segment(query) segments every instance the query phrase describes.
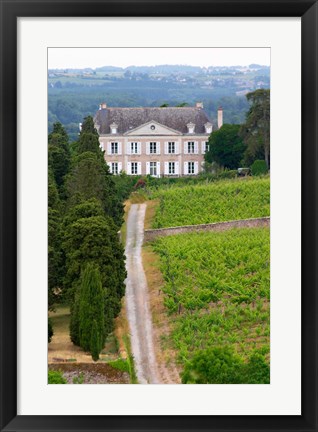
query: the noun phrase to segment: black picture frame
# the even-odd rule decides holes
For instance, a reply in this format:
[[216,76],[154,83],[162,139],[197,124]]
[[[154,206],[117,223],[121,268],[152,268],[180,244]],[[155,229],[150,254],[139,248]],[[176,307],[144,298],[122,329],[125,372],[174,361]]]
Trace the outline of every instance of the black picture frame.
[[[134,0],[64,1],[0,0],[1,26],[1,64],[0,87],[1,103],[0,107],[1,161],[0,177],[1,181],[0,211],[1,217],[1,241],[0,254],[1,276],[0,318],[1,322],[0,405],[0,431],[196,431],[317,431],[318,406],[317,395],[317,268],[317,145],[318,141],[317,126],[318,75],[317,70],[318,48],[318,5],[316,0],[162,0],[150,1]],[[302,412],[299,416],[95,416],[17,416],[17,181],[17,17],[68,17],[122,16],[137,17],[167,16],[172,17],[184,16],[193,17],[203,16],[224,17],[301,17],[302,81],[302,163],[302,182],[301,186],[302,200],[302,260],[302,384],[301,388]],[[288,175],[292,175],[292,167],[286,167]]]

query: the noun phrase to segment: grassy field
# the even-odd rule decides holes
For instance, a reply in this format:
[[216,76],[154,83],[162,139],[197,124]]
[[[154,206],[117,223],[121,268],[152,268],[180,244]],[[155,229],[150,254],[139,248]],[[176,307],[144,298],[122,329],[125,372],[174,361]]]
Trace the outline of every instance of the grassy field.
[[212,183],[181,187],[175,186],[152,192],[151,198],[159,201],[153,221],[152,227],[156,228],[211,223],[216,222],[269,216],[270,208],[270,180],[268,176],[263,178],[250,178],[227,180],[220,181]]
[[153,243],[153,248],[160,257],[160,268],[165,282],[163,287],[164,301],[168,315],[167,319],[172,329],[171,333],[162,337],[163,349],[174,349],[177,353],[178,362],[183,366],[191,359],[195,352],[218,346],[229,346],[244,359],[256,351],[264,356],[269,362],[269,310],[270,288],[270,269],[269,228],[254,228],[252,229],[235,229],[223,232],[192,233],[160,238]]

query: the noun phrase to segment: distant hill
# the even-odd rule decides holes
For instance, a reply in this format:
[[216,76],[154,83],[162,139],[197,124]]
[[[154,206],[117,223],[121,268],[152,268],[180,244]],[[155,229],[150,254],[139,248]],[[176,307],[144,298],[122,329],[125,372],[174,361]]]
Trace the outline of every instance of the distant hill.
[[242,123],[249,106],[246,100],[245,94],[258,88],[270,88],[270,68],[262,65],[252,64],[248,66],[211,66],[206,68],[194,66],[180,65],[132,66],[125,68],[108,65],[94,69],[90,68],[78,69],[48,69],[48,87],[49,103],[48,122],[50,131],[55,121],[60,121],[66,128],[72,139],[77,139],[78,133],[78,125],[86,115],[94,115],[100,103],[105,101],[110,106],[159,106],[165,103],[172,106],[185,102],[192,106],[198,101],[203,102],[205,108],[211,119],[215,119],[218,106],[222,105],[224,112],[224,121],[228,123]]

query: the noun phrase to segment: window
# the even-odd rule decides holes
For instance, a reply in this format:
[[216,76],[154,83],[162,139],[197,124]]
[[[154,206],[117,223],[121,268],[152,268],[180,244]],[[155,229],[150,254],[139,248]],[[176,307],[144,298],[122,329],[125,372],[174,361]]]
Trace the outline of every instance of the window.
[[175,152],[175,142],[168,142],[168,153],[170,154],[174,154]]
[[150,142],[150,148],[149,146],[150,152],[150,154],[156,154],[157,152],[157,143],[155,142]]
[[113,174],[117,175],[118,173],[118,162],[112,162],[111,165],[111,170],[112,174]]
[[195,144],[192,140],[192,142],[188,142],[188,154],[192,154],[190,153],[194,154],[195,150]]
[[157,176],[157,162],[150,162],[150,175],[153,176]]
[[136,142],[132,142],[130,143],[131,145],[131,154],[138,154],[138,143]]
[[175,174],[175,162],[169,162],[168,168],[169,170],[169,175],[171,175]]
[[138,171],[138,163],[136,162],[131,162],[131,174],[133,175],[137,175]]
[[118,154],[118,143],[116,142],[111,142],[111,154]]
[[209,143],[207,140],[205,143],[205,153],[209,151]]
[[194,162],[188,162],[188,174],[194,174]]

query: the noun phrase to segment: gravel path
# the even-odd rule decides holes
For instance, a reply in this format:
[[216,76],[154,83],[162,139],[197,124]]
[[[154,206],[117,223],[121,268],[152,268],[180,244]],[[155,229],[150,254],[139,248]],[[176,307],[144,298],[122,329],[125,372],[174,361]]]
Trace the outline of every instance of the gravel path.
[[128,214],[127,227],[126,250],[125,249],[127,274],[126,285],[126,301],[127,315],[130,328],[132,352],[134,357],[138,380],[140,384],[155,384],[161,382],[158,373],[158,367],[155,356],[153,342],[153,334],[151,314],[149,309],[148,290],[147,283],[142,263],[141,250],[143,240],[144,220],[146,208],[146,204],[132,204]]

